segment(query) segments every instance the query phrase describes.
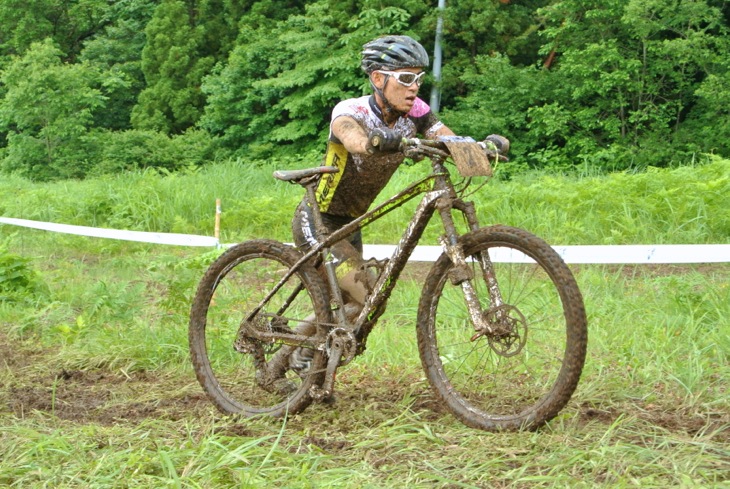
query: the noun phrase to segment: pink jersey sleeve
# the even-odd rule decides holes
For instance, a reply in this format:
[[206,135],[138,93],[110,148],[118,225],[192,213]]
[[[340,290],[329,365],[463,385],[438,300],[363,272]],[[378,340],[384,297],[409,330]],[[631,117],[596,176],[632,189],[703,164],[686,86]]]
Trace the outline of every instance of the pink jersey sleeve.
[[431,110],[430,107],[426,102],[419,98],[416,98],[413,106],[408,114],[410,116],[416,118],[421,117],[427,114]]

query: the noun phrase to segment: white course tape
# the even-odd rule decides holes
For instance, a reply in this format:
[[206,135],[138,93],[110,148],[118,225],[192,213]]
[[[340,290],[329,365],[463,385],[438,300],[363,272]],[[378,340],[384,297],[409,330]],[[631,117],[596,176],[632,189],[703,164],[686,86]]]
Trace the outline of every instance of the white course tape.
[[582,264],[677,264],[702,263],[730,263],[730,244],[705,244],[703,245],[631,245],[609,246],[586,245],[582,246],[553,246],[567,263]]
[[[701,263],[730,263],[730,244],[706,244],[704,245],[596,245],[552,246],[566,263],[575,264],[678,264]],[[208,247],[220,246],[219,240],[213,237],[194,235],[119,230],[70,225],[0,217],[0,223],[69,234],[169,245]],[[529,263],[533,261],[520,252],[500,247],[492,253],[492,260],[496,262]],[[440,246],[417,246],[409,261],[433,262],[440,256],[443,250]],[[364,255],[367,258],[385,259],[391,257],[395,249],[395,245],[364,245]]]
[[0,217],[0,223],[37,229],[91,237],[105,238],[159,244],[172,245],[206,247],[214,247],[218,245],[218,240],[213,237],[168,233],[160,233],[120,230],[51,223],[19,219]]
[[[678,264],[701,263],[730,263],[730,244],[711,244],[709,245],[594,245],[552,246],[566,263],[575,264]],[[534,261],[518,251],[505,248],[500,248],[493,251],[490,255],[493,262],[530,263]],[[433,262],[444,252],[440,246],[418,246],[410,258],[411,261]],[[364,245],[364,257],[382,259],[390,257],[396,248],[391,245]]]

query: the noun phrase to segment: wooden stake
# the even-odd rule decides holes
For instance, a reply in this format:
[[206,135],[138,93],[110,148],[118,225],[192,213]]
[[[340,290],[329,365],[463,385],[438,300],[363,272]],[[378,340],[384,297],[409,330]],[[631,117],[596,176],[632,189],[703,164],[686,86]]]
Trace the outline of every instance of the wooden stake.
[[216,199],[216,208],[215,219],[214,236],[218,241],[220,238],[220,227],[221,205],[221,201],[220,199]]

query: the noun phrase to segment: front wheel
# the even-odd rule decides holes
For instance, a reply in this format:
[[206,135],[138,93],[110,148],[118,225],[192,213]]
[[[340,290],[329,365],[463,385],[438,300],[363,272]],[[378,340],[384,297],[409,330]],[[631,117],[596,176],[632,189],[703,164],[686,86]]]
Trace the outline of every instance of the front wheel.
[[269,338],[261,339],[263,335],[270,334],[309,337],[309,345],[316,345],[326,337],[322,323],[328,322],[329,312],[325,287],[315,269],[307,265],[301,266],[262,307],[255,316],[251,314],[302,256],[291,247],[271,240],[253,240],[231,247],[211,265],[200,282],[192,307],[189,328],[189,344],[193,365],[199,382],[218,409],[227,414],[282,416],[300,411],[311,402],[310,388],[322,383],[326,356],[322,349],[310,348],[306,351],[289,339]]
[[[418,345],[422,363],[433,389],[452,413],[466,425],[484,430],[517,429],[533,429],[553,418],[568,402],[577,385],[585,359],[587,343],[587,322],[582,296],[571,272],[557,253],[544,241],[523,230],[505,226],[494,226],[477,230],[461,237],[461,245],[474,277],[471,281],[479,299],[481,309],[480,328],[473,325],[461,285],[451,283],[453,264],[445,254],[437,260],[426,279],[418,309]],[[494,280],[490,286],[480,258],[489,255]],[[513,263],[515,255],[521,263]]]

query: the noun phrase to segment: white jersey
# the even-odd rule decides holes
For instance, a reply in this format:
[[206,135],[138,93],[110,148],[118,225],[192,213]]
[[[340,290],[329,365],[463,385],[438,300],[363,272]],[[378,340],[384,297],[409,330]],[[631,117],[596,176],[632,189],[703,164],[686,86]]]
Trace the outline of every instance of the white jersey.
[[[379,193],[386,185],[397,168],[405,158],[403,153],[350,154],[339,140],[330,132],[325,164],[331,166],[336,166],[341,170],[337,173],[323,175],[317,189],[317,199],[321,211],[336,216],[358,217],[366,212]],[[429,137],[443,125],[433,114],[426,102],[417,97],[409,113],[398,119],[392,128],[387,126],[373,96],[364,96],[359,98],[345,100],[336,105],[332,114],[332,121],[341,116],[349,116],[359,123],[368,134],[375,128],[389,129],[398,132],[402,137],[411,138],[419,134]]]

